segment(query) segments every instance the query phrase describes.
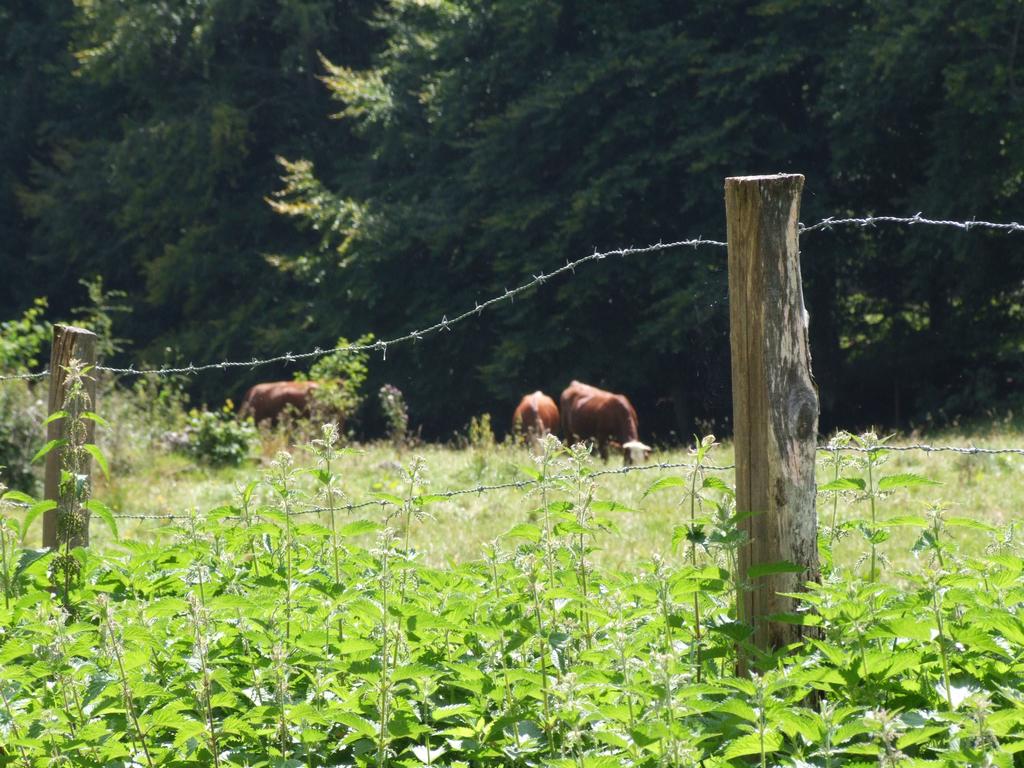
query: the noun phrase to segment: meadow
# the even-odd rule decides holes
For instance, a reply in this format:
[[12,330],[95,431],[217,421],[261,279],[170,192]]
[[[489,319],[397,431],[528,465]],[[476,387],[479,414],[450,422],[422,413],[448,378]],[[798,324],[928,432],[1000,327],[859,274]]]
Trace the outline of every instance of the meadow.
[[[301,442],[304,437],[265,431],[251,458],[240,466],[211,467],[166,450],[131,451],[122,446],[122,471],[98,479],[97,496],[119,513],[157,517],[194,509],[207,510],[235,502],[239,489],[267,468],[278,450],[289,449],[299,467],[312,465],[315,457]],[[431,493],[528,481],[536,458],[523,444],[485,440],[476,445],[430,444],[399,447],[385,440],[353,445],[339,462],[340,487],[348,504],[373,500],[379,493],[402,493],[406,469],[415,459],[422,459],[420,493]],[[1019,518],[1024,507],[1024,455],[971,455],[915,452],[890,453],[885,470],[923,476],[940,484],[903,489],[885,500],[885,516],[921,515],[933,502],[946,505],[952,514],[971,517],[1002,527]],[[522,521],[527,489],[507,488],[456,496],[431,506],[432,519],[414,527],[410,538],[423,559],[433,565],[476,559],[483,546]],[[650,484],[663,475],[683,476],[682,468],[606,475],[598,479],[601,496],[618,502],[625,508],[614,515],[615,537],[601,546],[595,557],[604,565],[624,568],[648,560],[653,554],[671,555],[671,529],[680,522],[680,500],[669,494],[644,494]],[[947,430],[928,435],[924,442],[916,436],[896,435],[889,441],[895,446],[926,442],[933,445],[1024,446],[1024,433],[1011,424],[993,424],[977,430]],[[118,524],[123,537],[150,541],[159,538],[172,521],[127,518]],[[652,464],[683,464],[692,461],[691,448],[661,448],[649,459]],[[712,459],[717,467],[733,466],[732,444],[726,440],[715,448]],[[865,510],[848,498],[837,506],[839,523],[864,515]],[[958,545],[973,554],[983,542],[978,537],[963,531],[957,538]],[[819,493],[821,524],[831,525],[833,498]],[[834,474],[824,453],[819,454],[819,486],[831,481]],[[896,530],[894,556],[901,560],[912,533]],[[851,562],[859,555],[855,543],[841,541],[837,556]],[[616,470],[623,464],[613,457],[608,463],[593,460],[594,471]],[[732,468],[713,472],[731,486],[735,480]],[[105,529],[96,531],[100,545],[110,541]],[[106,451],[118,462],[117,448],[109,444]],[[301,481],[308,490],[313,481],[306,476]]]
[[[7,495],[0,514],[0,766],[573,766],[1020,766],[1024,748],[1024,550],[1019,539],[1021,457],[889,452],[879,444],[836,467],[821,455],[819,511],[824,578],[801,596],[796,611],[775,618],[803,626],[803,642],[768,656],[749,644],[750,628],[737,613],[736,553],[743,544],[731,493],[730,448],[706,438],[693,450],[661,450],[652,459],[689,466],[617,474],[618,464],[595,462],[587,450],[548,442],[540,456],[514,444],[496,444],[479,428],[461,447],[380,443],[348,446],[331,430],[268,434],[238,467],[213,469],[166,447],[166,439],[122,413],[99,432],[109,476],[72,487],[73,502],[92,511],[92,547],[46,554],[34,549],[21,494]],[[1017,433],[1004,424],[981,434],[928,435],[930,443],[1020,444]],[[446,496],[447,491],[511,483],[521,486]]]

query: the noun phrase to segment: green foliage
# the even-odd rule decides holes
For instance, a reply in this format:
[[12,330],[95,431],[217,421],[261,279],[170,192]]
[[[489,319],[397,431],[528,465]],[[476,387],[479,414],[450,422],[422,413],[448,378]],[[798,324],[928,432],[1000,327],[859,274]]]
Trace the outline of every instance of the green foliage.
[[123,302],[129,295],[123,290],[105,290],[102,276],[96,275],[90,280],[80,280],[79,284],[86,289],[89,302],[87,306],[77,307],[73,311],[79,324],[97,335],[97,356],[101,361],[124,350],[128,339],[118,338],[114,335],[114,314],[125,314],[131,312],[131,307]]
[[[412,525],[446,525],[447,498],[427,491],[426,467],[418,457],[402,470],[397,493],[382,496],[384,515],[338,522],[346,461],[330,424],[311,446],[313,490],[307,494],[291,456],[280,454],[263,476],[240,487],[234,502],[184,519],[172,539],[152,544],[136,542],[114,552],[78,551],[79,577],[70,589],[73,621],[51,594],[46,574],[55,558],[25,549],[11,505],[25,498],[0,493],[0,624],[5,628],[0,653],[0,764],[43,764],[57,745],[68,766],[129,762],[157,766],[241,765],[253,754],[281,765],[455,765],[540,767],[704,765],[713,768],[881,765],[1013,766],[1024,738],[1024,628],[1017,613],[1024,588],[1024,554],[1017,539],[992,526],[976,529],[990,544],[980,557],[963,558],[947,542],[949,527],[978,525],[935,508],[910,525],[920,532],[912,565],[897,584],[838,569],[804,595],[790,620],[817,629],[785,654],[761,658],[746,642],[751,630],[736,615],[738,548],[730,487],[712,480],[713,438],[696,442],[693,471],[651,490],[681,490],[687,551],[625,570],[597,567],[594,549],[614,541],[616,503],[605,498],[585,449],[565,449],[549,436],[534,464],[535,489],[522,497],[528,518],[467,563],[428,568],[407,535]],[[763,671],[742,679],[734,674],[738,653],[747,653]],[[326,510],[329,526],[305,515],[307,504]]]
[[182,447],[185,452],[199,462],[213,466],[231,465],[236,466],[242,464],[250,455],[257,432],[250,419],[240,420],[235,416],[233,404],[229,401],[217,411],[192,409],[189,413],[185,431],[185,439]]
[[[36,449],[39,436],[39,426],[46,417],[46,406],[39,394],[44,391],[24,381],[9,381],[0,384],[0,476],[11,488],[28,493],[36,492],[39,479],[38,474],[31,466],[32,457]],[[46,298],[37,298],[21,317],[0,323],[0,370],[6,374],[31,372],[41,368],[41,353],[48,345],[51,335],[50,326],[42,320],[47,307]]]
[[491,423],[491,417],[489,413],[485,413],[478,416],[471,417],[466,433],[466,440],[469,447],[479,449],[485,449],[492,448],[496,443],[494,432]]
[[[170,346],[195,362],[323,346],[325,329],[373,329],[381,339],[421,328],[592,250],[724,232],[720,179],[730,174],[784,170],[808,174],[803,220],[870,211],[1014,221],[1024,205],[1020,32],[1023,11],[1018,0],[663,2],[659,0],[520,0],[417,2],[402,0],[194,0],[174,10],[136,0],[15,0],[0,10],[0,263],[4,264],[6,307],[45,286],[61,317],[83,302],[82,276],[102,276],[104,291],[125,290],[132,313],[119,322],[119,333],[135,341],[134,362]],[[717,248],[592,264],[445,336],[443,365],[434,344],[423,344],[389,360],[388,380],[401,383],[429,437],[451,434],[471,413],[492,412],[497,430],[524,387],[558,391],[573,376],[627,392],[658,436],[724,420],[729,411],[725,264]],[[838,405],[856,407],[860,423],[920,423],[1016,406],[1020,397],[1024,263],[1014,235],[915,228],[816,232],[805,237],[803,274],[825,426],[846,419]],[[242,370],[197,378],[193,393],[216,402],[242,388]]]
[[397,446],[404,445],[408,438],[409,416],[408,407],[403,394],[396,386],[389,384],[383,384],[378,393],[378,397],[387,427],[388,438]]
[[47,298],[36,298],[32,306],[25,310],[20,319],[0,322],[0,370],[10,373],[25,373],[38,368],[40,364],[40,352],[50,340],[51,332],[48,324],[43,321],[43,315],[47,308]]
[[[309,378],[321,384],[312,394],[312,410],[314,420],[334,420],[341,424],[347,424],[357,412],[366,397],[363,388],[368,375],[369,352],[363,350],[340,349],[322,357],[310,367]],[[363,346],[371,344],[374,339],[373,334],[367,334],[350,343],[345,337],[339,337],[334,347]]]
[[[322,344],[303,300],[293,281],[270,266],[267,256],[289,247],[295,235],[265,203],[277,180],[276,155],[310,154],[314,158],[343,156],[344,144],[325,117],[330,111],[328,96],[318,81],[318,50],[341,62],[362,62],[376,35],[369,25],[378,0],[254,0],[189,2],[174,8],[121,0],[19,2],[0,12],[3,68],[0,111],[5,115],[0,149],[6,162],[0,165],[0,231],[13,233],[12,273],[19,278],[18,293],[44,281],[59,314],[83,303],[82,276],[102,275],[104,290],[124,290],[133,313],[118,323],[120,334],[135,341],[134,361],[172,346],[191,359]],[[226,375],[195,382],[208,400],[241,382]]]
[[[422,326],[591,250],[722,231],[721,178],[762,169],[805,171],[809,180],[804,221],[843,211],[928,210],[1014,220],[1024,197],[1024,155],[1011,137],[1024,112],[1024,99],[1003,97],[1016,88],[1013,20],[1022,13],[1015,2],[824,3],[808,0],[765,3],[526,2],[390,3],[380,22],[386,36],[370,67],[325,63],[327,83],[343,123],[365,141],[339,173],[296,160],[288,161],[277,208],[316,232],[315,246],[283,262],[325,286],[321,316],[368,323],[382,335]],[[968,237],[918,230],[809,234],[804,269],[817,377],[823,384],[825,423],[837,418],[834,404],[856,402],[865,419],[940,418],[1015,397],[1020,368],[1021,261],[1010,238],[975,233]],[[669,397],[685,430],[694,416],[719,420],[729,413],[724,263],[715,248],[691,253],[602,265],[551,284],[444,343],[448,356],[471,364],[436,366],[432,350],[414,351],[395,364],[422,389],[422,418],[433,433],[474,409],[515,401],[522,381],[556,392],[571,377],[605,382],[630,393],[643,412]]]

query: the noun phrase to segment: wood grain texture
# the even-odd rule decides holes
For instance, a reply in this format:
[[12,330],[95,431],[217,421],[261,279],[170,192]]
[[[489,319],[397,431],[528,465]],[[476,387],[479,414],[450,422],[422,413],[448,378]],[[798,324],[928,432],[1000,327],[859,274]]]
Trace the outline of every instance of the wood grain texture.
[[[804,178],[800,174],[726,178],[725,186],[727,216],[731,346],[738,513],[753,512],[741,523],[748,536],[739,556],[740,581],[750,586],[741,600],[740,619],[754,627],[753,643],[763,650],[774,650],[801,639],[805,629],[801,626],[767,620],[768,615],[793,612],[796,601],[779,593],[800,592],[805,582],[819,579],[814,463],[819,408],[817,390],[811,371],[807,316],[803,301],[797,226]],[[750,568],[785,561],[802,566],[801,573],[780,573],[749,580]]]
[[[53,339],[49,369],[50,379],[48,415],[62,409],[66,392],[66,369],[71,360],[76,359],[94,367],[96,363],[96,347],[97,337],[93,332],[72,326],[55,325],[53,329]],[[46,499],[58,501],[60,474],[63,451],[54,449],[46,457],[44,492]],[[44,513],[42,543],[44,547],[57,548],[57,510],[52,510]],[[61,419],[47,424],[47,441],[61,438],[66,420]],[[96,380],[90,376],[84,379],[92,410],[96,408]],[[72,546],[88,546],[89,541],[88,524],[88,511],[83,533],[72,541]],[[94,422],[86,421],[88,443],[94,442]]]

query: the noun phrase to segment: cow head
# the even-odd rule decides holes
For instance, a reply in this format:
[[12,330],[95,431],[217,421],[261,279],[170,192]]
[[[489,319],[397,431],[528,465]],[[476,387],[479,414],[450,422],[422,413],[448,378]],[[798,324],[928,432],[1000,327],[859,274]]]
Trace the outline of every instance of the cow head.
[[652,448],[637,440],[633,440],[627,442],[622,445],[624,456],[625,464],[630,465],[643,463],[651,454]]

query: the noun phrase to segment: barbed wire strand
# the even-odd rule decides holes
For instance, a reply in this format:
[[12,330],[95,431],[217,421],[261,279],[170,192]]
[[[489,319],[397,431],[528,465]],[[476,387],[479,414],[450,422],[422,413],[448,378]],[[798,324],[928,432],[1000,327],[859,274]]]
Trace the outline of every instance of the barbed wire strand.
[[970,446],[934,446],[926,444],[916,444],[901,446],[895,446],[883,444],[871,447],[848,445],[840,447],[824,446],[818,446],[817,451],[830,453],[841,452],[848,452],[867,453],[880,450],[899,452],[914,451],[919,451],[931,453],[948,452],[971,455],[992,455],[1007,454],[1024,455],[1024,448],[1007,447],[995,448],[990,448]]
[[37,380],[45,378],[49,376],[49,369],[35,373],[10,374],[0,375],[0,383],[19,380]]
[[[302,360],[313,359],[341,351],[380,351],[386,360],[388,347],[411,341],[418,341],[428,335],[446,330],[491,306],[506,301],[510,302],[518,295],[557,276],[570,271],[574,273],[577,266],[592,261],[599,261],[611,256],[625,256],[643,254],[683,247],[697,248],[703,245],[727,247],[727,242],[706,239],[699,237],[667,243],[661,242],[644,247],[629,247],[594,253],[569,262],[547,274],[541,272],[525,283],[475,306],[450,320],[444,315],[440,321],[424,329],[411,331],[403,336],[362,345],[352,344],[300,353],[286,353],[261,359],[255,357],[249,360],[227,360],[206,364],[150,369],[136,368],[134,364],[127,367],[96,366],[96,370],[127,376],[156,375],[194,375],[206,371],[242,367],[253,368],[279,362],[293,363]],[[800,234],[847,225],[873,227],[880,223],[892,223],[952,227],[968,231],[975,229],[988,229],[1004,231],[1024,231],[1024,225],[1014,222],[1002,223],[972,220],[941,220],[925,218],[920,212],[911,217],[877,216],[837,218],[829,217],[813,225],[798,224]],[[49,370],[36,373],[8,374],[0,375],[0,383],[17,380],[37,380],[49,376]]]
[[362,351],[378,351],[386,358],[388,348],[404,343],[419,341],[429,335],[451,330],[451,327],[481,313],[488,308],[503,302],[512,302],[515,297],[553,278],[568,272],[574,272],[577,267],[583,264],[616,256],[623,257],[685,247],[697,248],[704,245],[726,247],[727,243],[705,239],[699,236],[695,238],[666,243],[660,242],[644,247],[629,247],[593,253],[572,261],[548,273],[541,272],[516,288],[510,289],[483,302],[477,302],[474,307],[450,319],[445,315],[433,325],[387,340],[380,340],[366,344],[350,344],[325,349],[317,348],[312,351],[297,354],[290,352],[262,359],[254,358],[247,361],[229,361],[181,367],[163,367],[156,369],[138,369],[133,366],[122,368],[98,365],[95,369],[125,376],[182,374],[191,375],[209,370],[242,367],[252,368],[273,363],[291,363],[320,357],[337,352]]
[[[851,446],[834,447],[826,445],[817,446],[817,452],[829,453],[858,452],[865,453],[880,449],[899,452],[918,451],[929,453],[949,452],[966,455],[1024,455],[1024,448],[990,448],[971,446],[936,446],[925,444],[912,444],[903,446],[884,445],[875,447]],[[480,485],[469,488],[444,490],[418,495],[412,498],[412,503],[433,497],[452,498],[463,495],[481,494],[498,490],[521,489],[539,484],[541,480],[527,479],[491,485]],[[598,470],[587,473],[589,477],[620,475],[657,470],[686,469],[697,469],[696,464],[685,462],[662,462],[643,465],[631,465],[613,469]],[[395,506],[394,502],[382,499],[335,506],[334,511],[352,511],[371,506]],[[190,519],[189,515],[146,515],[114,514],[116,518],[133,519]],[[297,510],[291,515],[319,514],[329,512],[331,508],[319,506]],[[730,471],[736,469],[735,464],[721,466],[713,465],[702,465],[701,469],[708,471]],[[560,474],[551,476],[549,480],[568,480],[572,475]],[[226,516],[220,519],[241,519],[236,516]],[[28,506],[17,502],[7,502],[19,506]]]
[[[864,453],[879,450],[903,452],[918,451],[929,453],[950,452],[967,455],[998,455],[1003,454],[1024,455],[1024,448],[991,448],[971,446],[936,446],[925,444],[913,444],[902,446],[879,445],[875,447],[818,445],[816,451],[827,453],[859,452]],[[411,499],[413,504],[436,497],[451,498],[463,495],[481,494],[506,489],[521,489],[540,484],[542,479],[527,479],[515,481],[419,494]],[[629,465],[614,469],[606,469],[587,472],[584,476],[591,477],[618,475],[657,470],[686,469],[697,469],[697,465],[687,462],[660,462],[642,465]],[[170,513],[149,514],[113,513],[115,519],[158,520],[177,520],[206,519],[211,515],[187,515]],[[351,512],[374,506],[380,507],[397,506],[395,502],[385,499],[376,499],[363,502],[335,505],[333,512]],[[312,506],[289,512],[290,516],[326,513],[332,511],[330,507]],[[707,471],[730,471],[736,468],[735,464],[727,465],[701,465],[700,469]],[[4,505],[21,508],[29,508],[29,504],[17,501],[4,501]],[[557,474],[546,479],[553,481],[570,479],[573,475]],[[224,515],[217,518],[227,520],[242,520],[240,515]],[[260,512],[256,511],[249,516],[258,517]],[[275,515],[286,514],[275,510]]]
[[863,227],[872,227],[880,223],[893,223],[911,225],[920,225],[958,228],[968,232],[974,229],[987,229],[1005,231],[1024,231],[1024,225],[1015,222],[1001,223],[971,220],[962,221],[950,220],[936,220],[926,218],[919,212],[912,217],[878,216],[839,218],[829,217],[813,225],[798,224],[798,229],[801,234],[822,230],[827,230],[837,226],[852,225]]
[[[540,484],[544,480],[538,479],[525,479],[510,482],[423,493],[410,498],[413,504],[421,504],[425,501],[440,497],[447,499],[465,495],[482,494],[499,490],[515,489],[519,490]],[[621,475],[642,471],[675,469],[680,468],[695,469],[697,465],[690,463],[656,463],[644,465],[632,465],[610,470],[598,470],[585,473],[586,478],[612,475]],[[340,504],[333,507],[333,511],[338,512],[354,511],[361,508],[372,506],[398,506],[396,502],[385,499],[377,499],[354,504]],[[120,519],[152,519],[159,520],[182,519],[191,519],[191,515],[169,514],[148,515],[115,513],[114,517]],[[293,516],[331,512],[332,508],[321,506],[312,506],[299,509],[287,514]],[[734,465],[719,466],[703,464],[702,469],[709,471],[725,471],[735,469]],[[562,473],[548,477],[549,481],[569,480],[574,476]],[[242,519],[236,515],[225,515],[217,519]],[[251,516],[258,516],[260,512],[254,511]],[[275,510],[277,516],[285,513]]]

